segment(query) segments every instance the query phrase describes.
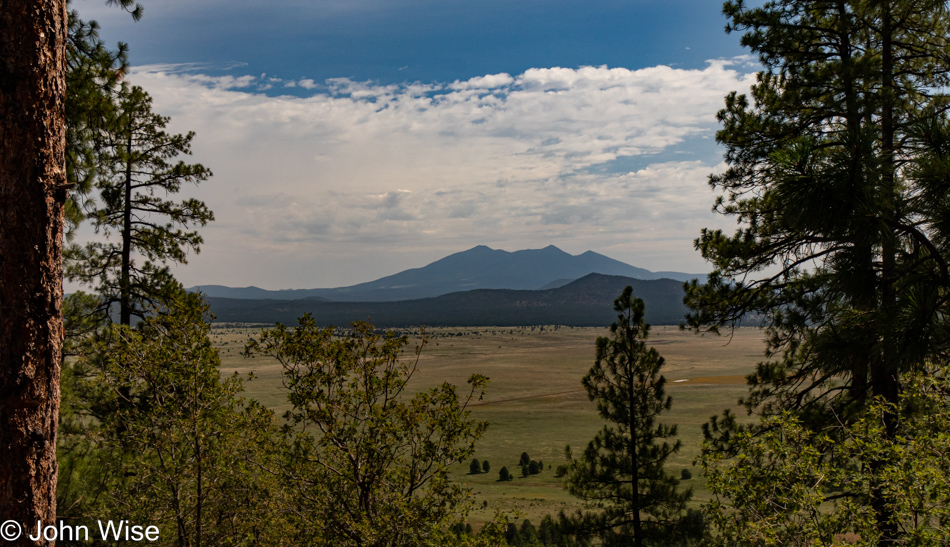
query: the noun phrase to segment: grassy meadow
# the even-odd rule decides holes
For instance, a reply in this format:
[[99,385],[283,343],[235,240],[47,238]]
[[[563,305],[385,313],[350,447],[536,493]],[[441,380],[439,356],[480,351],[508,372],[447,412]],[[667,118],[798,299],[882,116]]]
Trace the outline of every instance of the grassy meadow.
[[[476,495],[476,509],[469,518],[474,524],[491,518],[496,509],[510,513],[518,511],[517,519],[530,518],[536,525],[545,514],[581,507],[563,488],[561,479],[555,478],[555,468],[565,462],[564,447],[570,444],[577,455],[603,424],[579,382],[594,361],[595,338],[609,334],[606,328],[545,327],[432,328],[410,388],[416,391],[447,381],[456,384],[462,393],[467,377],[475,372],[492,378],[485,399],[469,404],[474,418],[489,422],[488,430],[477,446],[474,458],[491,462],[488,474],[470,475],[468,460],[453,470],[455,479],[472,487]],[[741,328],[732,337],[701,337],[672,326],[656,326],[648,341],[666,360],[664,371],[674,406],[662,421],[678,424],[683,449],[668,460],[668,469],[678,476],[682,469],[690,469],[694,477],[683,484],[694,487],[694,503],[701,503],[707,497],[698,468],[691,467],[702,437],[701,424],[727,407],[745,416],[736,401],[746,393],[744,377],[762,357],[763,335],[759,329]],[[279,363],[267,358],[244,359],[241,355],[246,340],[260,332],[260,328],[224,325],[215,327],[212,340],[221,352],[223,374],[255,372],[256,379],[245,384],[246,394],[281,413],[288,408],[281,384]],[[517,464],[522,451],[544,464],[544,472],[521,479]],[[509,482],[498,482],[498,472],[504,465],[517,477]]]

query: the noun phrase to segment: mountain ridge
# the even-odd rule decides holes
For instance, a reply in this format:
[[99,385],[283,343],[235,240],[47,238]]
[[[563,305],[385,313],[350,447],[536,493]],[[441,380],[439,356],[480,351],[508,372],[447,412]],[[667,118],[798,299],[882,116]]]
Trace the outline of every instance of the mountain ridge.
[[193,286],[189,291],[200,291],[210,297],[244,299],[267,299],[282,300],[319,299],[336,302],[389,302],[434,297],[452,293],[478,289],[540,290],[581,278],[590,273],[622,276],[636,279],[651,280],[666,278],[681,282],[694,278],[705,279],[705,275],[676,272],[655,272],[627,264],[589,250],[578,255],[572,255],[552,245],[539,249],[528,249],[511,252],[479,245],[470,249],[449,255],[422,267],[409,269],[368,282],[337,288],[267,290],[256,287],[233,288],[220,285]]
[[617,319],[612,303],[628,284],[634,288],[634,295],[644,300],[647,321],[653,324],[680,324],[687,310],[683,302],[683,287],[681,282],[670,279],[646,280],[598,274],[589,274],[564,286],[546,290],[480,289],[446,294],[435,297],[393,302],[336,302],[305,299],[289,300],[259,300],[206,297],[218,322],[264,323],[294,324],[303,313],[310,313],[320,325],[346,326],[355,321],[372,321],[377,327],[392,328],[424,325],[431,326],[525,326],[532,325],[607,326]]

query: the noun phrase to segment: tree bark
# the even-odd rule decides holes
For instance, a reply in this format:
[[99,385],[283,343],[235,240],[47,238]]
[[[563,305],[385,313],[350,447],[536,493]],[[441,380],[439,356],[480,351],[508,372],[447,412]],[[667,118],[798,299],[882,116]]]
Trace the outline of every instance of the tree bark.
[[[29,541],[37,522],[56,524],[56,436],[59,406],[60,365],[63,335],[61,312],[62,292],[62,235],[67,191],[65,172],[65,126],[64,119],[66,12],[66,0],[0,0],[0,524],[11,520],[23,526],[19,538],[6,545],[52,545],[53,541]],[[10,534],[13,528],[6,524],[1,531]]]

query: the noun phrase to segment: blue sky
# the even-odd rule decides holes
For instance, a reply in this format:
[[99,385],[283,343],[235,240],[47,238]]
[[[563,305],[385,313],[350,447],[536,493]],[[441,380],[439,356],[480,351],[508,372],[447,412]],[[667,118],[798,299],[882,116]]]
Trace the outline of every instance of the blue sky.
[[691,243],[702,226],[730,226],[709,212],[714,196],[704,183],[708,174],[721,168],[721,154],[714,142],[715,113],[728,91],[748,89],[755,67],[739,45],[739,35],[726,35],[718,1],[426,0],[231,0],[144,0],[145,14],[140,22],[98,0],[73,0],[82,18],[99,20],[106,42],[127,41],[134,70],[129,80],[153,94],[156,111],[171,116],[173,131],[195,130],[194,159],[213,169],[216,177],[189,193],[207,201],[218,221],[205,229],[203,252],[175,271],[185,284],[255,285],[270,288],[337,286],[370,280],[480,244],[511,250],[556,245],[575,254],[590,249],[650,270],[706,271]]

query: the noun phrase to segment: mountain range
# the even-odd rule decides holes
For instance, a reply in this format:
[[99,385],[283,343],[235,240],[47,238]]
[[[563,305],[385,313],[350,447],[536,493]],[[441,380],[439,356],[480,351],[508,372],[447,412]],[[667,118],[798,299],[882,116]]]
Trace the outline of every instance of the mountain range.
[[264,323],[271,324],[278,322],[291,325],[305,313],[311,313],[319,325],[345,326],[355,321],[369,321],[378,327],[441,326],[522,326],[533,325],[606,326],[617,319],[612,303],[628,284],[633,287],[634,295],[644,300],[647,321],[653,324],[679,324],[687,311],[683,303],[683,283],[672,279],[643,280],[620,276],[589,274],[562,287],[542,290],[484,289],[456,292],[435,297],[394,302],[333,302],[312,298],[289,300],[206,297],[218,322]]
[[591,273],[645,280],[665,279],[680,282],[697,278],[703,283],[706,275],[666,271],[654,272],[618,261],[589,250],[579,255],[571,255],[552,245],[544,248],[510,252],[481,245],[468,250],[450,255],[425,266],[407,270],[369,282],[338,288],[267,290],[256,287],[235,288],[217,285],[204,285],[190,288],[212,298],[292,300],[305,299],[338,302],[390,302],[429,298],[460,292],[483,289],[546,290],[566,285]]

